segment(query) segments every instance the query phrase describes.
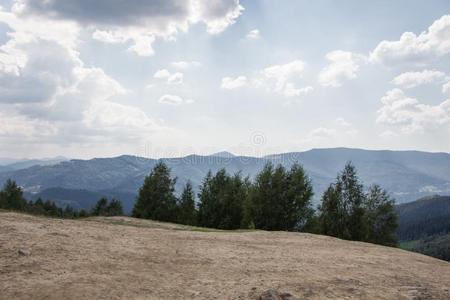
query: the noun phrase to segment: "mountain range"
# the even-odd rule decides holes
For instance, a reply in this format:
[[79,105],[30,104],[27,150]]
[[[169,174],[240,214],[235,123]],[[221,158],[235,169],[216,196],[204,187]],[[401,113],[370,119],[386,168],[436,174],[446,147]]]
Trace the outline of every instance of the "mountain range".
[[[288,167],[297,162],[303,165],[312,181],[315,193],[314,202],[317,204],[323,191],[335,178],[346,162],[351,161],[356,167],[361,180],[367,185],[377,183],[388,190],[397,203],[403,203],[434,194],[450,194],[450,154],[411,151],[369,150],[342,148],[331,148],[279,154],[262,157],[236,156],[228,152],[221,152],[208,156],[192,155],[176,158],[161,158],[172,169],[172,175],[177,177],[176,192],[180,192],[184,184],[189,180],[197,188],[209,170],[215,172],[224,167],[229,173],[241,172],[245,176],[252,178],[261,170],[266,163],[281,164]],[[35,164],[13,169],[8,165],[0,167],[0,184],[10,178],[18,182],[24,189],[28,197],[32,199],[39,197],[74,206],[76,208],[88,208],[102,196],[119,198],[123,202],[126,211],[130,211],[140,186],[158,160],[134,156],[125,155],[111,158],[96,158],[88,160],[75,159]]]

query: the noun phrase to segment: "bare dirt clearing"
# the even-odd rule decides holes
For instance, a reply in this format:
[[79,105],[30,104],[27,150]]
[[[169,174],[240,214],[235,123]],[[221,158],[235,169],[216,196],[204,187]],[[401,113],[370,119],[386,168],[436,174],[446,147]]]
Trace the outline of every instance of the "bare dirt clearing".
[[308,234],[258,231],[250,232],[211,231],[124,217],[102,218],[93,218],[85,220],[59,220],[13,213],[0,212],[0,299],[257,299],[262,292],[272,288],[289,293],[300,299],[450,299],[450,263],[402,250]]

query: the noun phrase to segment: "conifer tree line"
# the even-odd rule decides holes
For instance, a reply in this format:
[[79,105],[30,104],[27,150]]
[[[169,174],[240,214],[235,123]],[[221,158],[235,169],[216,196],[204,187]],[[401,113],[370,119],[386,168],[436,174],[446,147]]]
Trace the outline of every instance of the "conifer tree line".
[[38,215],[42,215],[61,218],[81,218],[91,216],[112,216],[123,215],[122,203],[118,200],[112,199],[109,203],[107,198],[101,198],[95,205],[89,213],[85,209],[78,210],[74,209],[69,205],[64,206],[66,207],[57,206],[55,202],[49,200],[43,201],[40,197],[35,201],[27,201],[24,196],[21,187],[20,188],[14,180],[7,180],[0,192],[0,209],[19,211]]
[[214,174],[210,171],[205,177],[201,185],[196,199],[191,182],[187,182],[180,197],[175,196],[176,178],[171,178],[169,166],[160,161],[145,179],[143,185],[140,189],[132,214],[134,217],[221,229],[253,229],[295,231],[304,231],[328,235],[344,239],[370,242],[393,246],[397,243],[395,233],[397,226],[397,216],[394,209],[394,200],[390,198],[387,192],[377,185],[365,189],[358,177],[354,166],[349,162],[322,195],[321,203],[316,212],[312,205],[313,190],[311,181],[300,164],[294,164],[288,169],[281,165],[275,166],[268,162],[252,182],[248,177],[243,177],[241,173],[229,175],[224,168]]
[[[253,181],[239,173],[229,175],[224,168],[215,173],[208,172],[200,186],[198,195],[195,195],[193,185],[188,181],[179,197],[175,196],[176,178],[171,178],[169,166],[160,161],[145,179],[137,197],[132,213],[133,217],[220,229],[253,229],[295,231],[303,231],[328,235],[349,240],[363,241],[392,246],[397,244],[395,233],[397,226],[397,217],[394,207],[394,200],[390,198],[387,192],[376,184],[365,189],[358,177],[355,168],[351,163],[347,163],[336,179],[324,192],[320,204],[316,210],[312,207],[313,188],[310,180],[301,165],[295,163],[288,169],[281,165],[275,166],[270,163],[266,164]],[[59,207],[53,202],[39,199],[33,202],[25,199],[21,188],[13,180],[8,180],[0,192],[0,209],[12,210],[64,218],[74,218],[91,216],[107,216],[124,215],[120,200],[101,198],[89,212],[82,210],[78,211],[69,206]]]

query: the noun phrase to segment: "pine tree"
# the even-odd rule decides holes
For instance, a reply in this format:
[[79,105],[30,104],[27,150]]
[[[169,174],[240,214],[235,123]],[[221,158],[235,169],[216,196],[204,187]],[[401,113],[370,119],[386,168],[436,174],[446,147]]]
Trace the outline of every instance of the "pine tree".
[[307,176],[302,166],[296,163],[295,163],[286,175],[287,185],[286,194],[284,198],[284,208],[283,206],[285,224],[283,226],[285,230],[301,230],[313,215],[314,211],[312,207],[311,200],[314,194],[311,182]]
[[139,194],[132,213],[134,217],[150,219],[162,221],[176,221],[176,198],[174,195],[174,187],[176,180],[171,178],[170,174],[170,170],[164,162],[160,161],[153,169],[149,176],[145,178],[143,186],[139,189]]
[[178,210],[177,219],[178,223],[188,225],[192,225],[192,226],[197,224],[197,213],[195,205],[195,197],[192,185],[189,180],[185,186],[182,193],[178,206]]
[[21,188],[17,185],[15,181],[8,179],[5,184],[2,191],[0,193],[0,208],[4,209],[17,210],[21,211],[26,209],[27,203],[23,196],[23,192]]
[[244,211],[244,203],[248,193],[248,188],[240,173],[233,176],[228,175],[225,169],[220,169],[213,177],[210,171],[205,178],[200,189],[199,198],[199,208],[198,215],[199,225],[207,227],[225,229],[236,229],[241,227],[243,223]]
[[103,216],[107,215],[108,203],[108,202],[107,198],[103,197],[99,200],[98,200],[91,212],[91,215],[96,216]]
[[106,215],[109,216],[120,216],[124,214],[122,204],[120,200],[112,199],[106,209]]
[[311,200],[313,193],[311,182],[300,165],[294,164],[288,172],[281,164],[275,168],[269,163],[264,166],[262,171],[257,175],[254,186],[252,187],[250,195],[251,199],[253,220],[256,228],[268,230],[300,230],[306,224],[313,214],[313,210],[311,206]]
[[368,230],[368,241],[374,243],[391,246],[397,246],[397,239],[395,233],[398,226],[397,219],[398,217],[395,211],[395,201],[389,197],[388,193],[377,185],[370,186],[370,188],[366,197],[365,205]]
[[319,227],[319,232],[326,235],[343,238],[346,231],[345,217],[346,219],[345,212],[343,206],[341,194],[341,188],[339,184],[331,184],[324,193],[322,197],[322,201],[319,207],[319,215],[318,219]]

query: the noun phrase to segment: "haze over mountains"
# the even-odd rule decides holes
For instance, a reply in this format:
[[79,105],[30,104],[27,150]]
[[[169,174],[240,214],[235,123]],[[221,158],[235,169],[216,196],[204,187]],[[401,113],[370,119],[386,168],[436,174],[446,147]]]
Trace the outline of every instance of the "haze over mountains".
[[[343,148],[332,148],[330,149],[314,149],[309,151],[279,154],[259,157],[236,156],[227,152],[220,152],[209,156],[191,155],[184,157],[163,159],[172,170],[172,175],[178,178],[176,187],[177,192],[189,179],[196,188],[210,169],[213,173],[224,167],[231,173],[242,171],[243,175],[253,177],[267,162],[280,163],[288,167],[297,161],[304,166],[313,183],[315,194],[314,200],[317,204],[324,189],[331,183],[347,161],[352,161],[356,167],[360,177],[366,185],[377,183],[389,191],[398,203],[410,202],[424,196],[436,194],[450,194],[450,153],[432,153],[416,151],[379,151]],[[16,180],[24,189],[30,199],[41,197],[78,208],[89,208],[100,196],[116,197],[123,201],[125,210],[130,211],[143,180],[158,160],[124,155],[111,158],[98,158],[87,160],[73,160],[49,163],[31,166],[27,165],[19,169],[13,169],[9,166],[0,167],[0,183],[10,178]]]

